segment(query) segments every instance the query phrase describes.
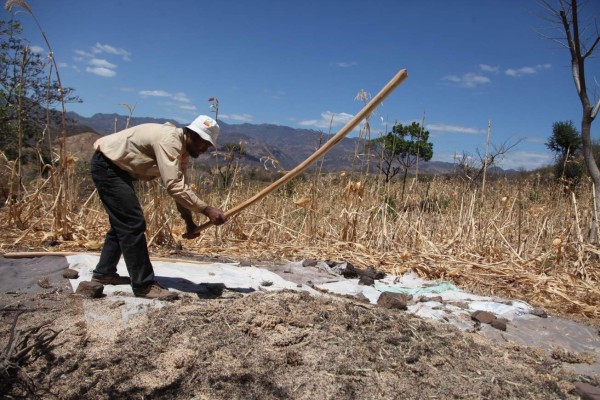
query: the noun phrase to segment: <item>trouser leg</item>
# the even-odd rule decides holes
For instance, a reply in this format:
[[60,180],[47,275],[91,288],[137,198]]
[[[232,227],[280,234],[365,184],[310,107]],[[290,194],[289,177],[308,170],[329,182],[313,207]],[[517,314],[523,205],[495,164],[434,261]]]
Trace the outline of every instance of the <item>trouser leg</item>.
[[122,252],[131,280],[133,289],[144,288],[154,280],[154,273],[148,252],[145,234],[146,226],[142,210],[134,190],[132,180],[129,174],[119,168],[97,151],[93,156],[91,166],[92,177],[96,186],[100,198],[109,217],[111,228],[105,239],[107,246],[103,247],[99,263],[96,269],[101,273],[109,273],[114,270]]
[[121,249],[115,229],[111,226],[105,237],[100,258],[98,264],[93,272],[95,276],[114,275],[117,271],[117,265],[122,254]]

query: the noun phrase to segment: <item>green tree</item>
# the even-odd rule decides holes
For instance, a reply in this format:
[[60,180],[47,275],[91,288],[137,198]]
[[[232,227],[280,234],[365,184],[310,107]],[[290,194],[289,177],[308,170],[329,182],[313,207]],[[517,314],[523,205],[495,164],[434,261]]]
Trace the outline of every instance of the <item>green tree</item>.
[[[10,159],[17,158],[19,144],[18,125],[20,124],[22,132],[22,147],[41,140],[42,132],[46,132],[60,124],[61,113],[53,109],[61,100],[58,82],[49,78],[51,74],[50,66],[51,62],[49,58],[30,50],[28,41],[22,35],[22,27],[18,21],[12,19],[8,21],[0,20],[0,147]],[[74,95],[72,88],[62,88],[65,102],[80,102],[78,96]],[[47,129],[40,129],[44,125]]]
[[404,190],[409,169],[416,164],[417,160],[429,161],[433,155],[433,144],[429,142],[429,131],[423,129],[419,123],[414,122],[409,125],[398,124],[394,125],[391,132],[384,136],[371,140],[369,144],[379,156],[381,161],[378,167],[385,177],[386,184],[401,171],[403,172],[402,198],[404,195]]
[[557,179],[564,179],[568,180],[570,184],[577,184],[584,172],[584,166],[581,161],[582,137],[572,121],[561,121],[553,123],[553,129],[552,133],[545,145],[555,153],[556,159],[554,168]]
[[565,157],[569,154],[574,155],[581,149],[582,142],[580,133],[575,126],[572,121],[562,121],[553,123],[553,129],[552,134],[546,144],[546,146],[560,157]]

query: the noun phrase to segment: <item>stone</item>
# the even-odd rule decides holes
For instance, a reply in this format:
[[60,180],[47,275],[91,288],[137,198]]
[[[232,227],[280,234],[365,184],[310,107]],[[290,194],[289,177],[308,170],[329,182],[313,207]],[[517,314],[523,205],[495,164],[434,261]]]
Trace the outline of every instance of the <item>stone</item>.
[[408,300],[413,297],[402,293],[386,292],[382,292],[378,299],[377,304],[381,307],[391,309],[397,309],[406,310]]
[[423,296],[418,300],[421,302],[428,302],[432,301],[436,302],[443,303],[443,298],[440,296],[426,297],[428,296]]
[[578,393],[582,400],[600,400],[600,388],[586,383],[580,382],[575,382],[574,385],[577,393]]
[[124,300],[119,300],[114,302],[108,307],[111,309],[115,309],[120,307],[126,304]]
[[478,310],[471,314],[471,319],[478,322],[487,324],[491,324],[494,319],[496,319],[496,316],[492,313],[486,311]]
[[504,318],[496,318],[491,322],[491,326],[497,329],[502,331],[506,331],[507,329],[507,324],[508,320]]
[[541,308],[535,308],[529,312],[532,316],[533,315],[543,318],[547,318],[548,316],[546,312]]
[[370,286],[374,284],[374,279],[371,277],[365,276],[361,276],[358,282],[359,286],[360,285]]
[[79,277],[79,273],[78,271],[73,269],[68,268],[63,271],[63,278],[70,279],[76,279]]
[[76,293],[84,297],[91,298],[100,298],[102,295],[104,286],[97,282],[83,281],[79,283],[77,288]]
[[310,267],[315,266],[317,265],[317,261],[312,259],[307,259],[303,261],[302,264],[303,267]]

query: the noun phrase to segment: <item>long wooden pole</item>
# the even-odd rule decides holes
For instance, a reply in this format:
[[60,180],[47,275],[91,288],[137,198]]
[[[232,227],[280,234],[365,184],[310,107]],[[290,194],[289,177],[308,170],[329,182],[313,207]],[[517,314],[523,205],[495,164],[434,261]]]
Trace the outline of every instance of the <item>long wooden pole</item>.
[[[297,175],[326,153],[341,140],[351,131],[365,118],[395,89],[406,79],[407,75],[406,69],[402,69],[395,75],[377,95],[336,134],[327,142],[304,161],[279,179],[271,184],[255,195],[244,202],[225,212],[225,214],[228,218],[242,211],[251,205],[263,198],[271,192]],[[213,224],[209,221],[197,227],[195,233],[199,233]]]

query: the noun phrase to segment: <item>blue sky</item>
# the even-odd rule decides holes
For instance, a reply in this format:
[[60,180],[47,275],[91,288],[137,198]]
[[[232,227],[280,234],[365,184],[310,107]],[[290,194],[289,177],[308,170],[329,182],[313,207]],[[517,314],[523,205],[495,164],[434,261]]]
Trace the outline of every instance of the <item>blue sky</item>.
[[[395,122],[424,121],[434,147],[434,160],[452,162],[455,153],[485,151],[488,124],[491,120],[491,144],[522,141],[502,162],[502,167],[530,169],[552,163],[552,155],[545,146],[554,122],[572,120],[579,128],[582,109],[571,77],[569,50],[541,35],[560,36],[543,17],[548,15],[537,0],[340,1],[226,0],[215,1],[193,0],[152,1],[132,0],[27,0],[53,47],[64,85],[75,88],[84,103],[68,105],[68,109],[89,117],[96,113],[128,113],[121,103],[136,104],[135,116],[173,118],[185,124],[200,114],[210,114],[208,98],[219,98],[219,119],[229,123],[268,123],[327,131],[333,113],[335,134],[364,104],[354,99],[361,89],[374,96],[401,68],[408,71],[408,79],[378,108],[371,121],[371,138],[381,134]],[[37,51],[48,52],[42,38],[30,15],[19,12],[16,17],[24,24],[24,34]],[[600,94],[600,56],[586,62],[589,95]],[[580,18],[600,17],[600,1],[589,0]],[[600,138],[600,120],[592,126],[592,138]],[[3,9],[3,20],[11,15]]]

